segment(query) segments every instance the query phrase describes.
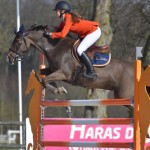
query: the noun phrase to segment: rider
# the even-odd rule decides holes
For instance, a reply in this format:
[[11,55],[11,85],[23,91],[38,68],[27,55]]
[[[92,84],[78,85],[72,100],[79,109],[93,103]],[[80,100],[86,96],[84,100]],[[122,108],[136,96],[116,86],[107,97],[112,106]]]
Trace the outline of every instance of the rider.
[[78,52],[79,57],[86,67],[87,69],[85,73],[84,72],[84,76],[92,79],[96,79],[97,75],[94,70],[93,66],[90,59],[89,58],[86,54],[85,51],[99,39],[101,35],[101,30],[99,26],[99,23],[86,20],[83,20],[81,16],[75,13],[71,12],[71,8],[69,3],[65,1],[61,1],[57,3],[54,9],[55,12],[56,10],[56,15],[61,18],[63,20],[58,27],[56,32],[51,32],[45,31],[44,34],[45,36],[49,36],[54,39],[57,38],[61,38],[65,37],[68,33],[70,31],[78,35],[82,40],[80,44],[77,49],[77,54]]

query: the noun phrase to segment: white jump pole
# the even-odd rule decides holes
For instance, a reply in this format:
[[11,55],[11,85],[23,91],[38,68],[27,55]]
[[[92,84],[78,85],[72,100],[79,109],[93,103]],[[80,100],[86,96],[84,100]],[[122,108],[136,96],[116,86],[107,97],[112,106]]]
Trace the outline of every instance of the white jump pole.
[[[19,97],[19,121],[22,122],[22,82],[21,67],[21,59],[19,59],[18,62],[18,85],[19,93],[18,91],[19,95],[18,94]],[[19,31],[20,23],[20,13],[19,0],[16,0],[17,15],[17,31]],[[22,146],[23,141],[22,143],[22,126],[20,126],[20,143]],[[22,150],[22,149],[23,148],[19,149]]]
[[142,51],[143,47],[136,47],[136,60],[137,60],[142,57],[143,57]]

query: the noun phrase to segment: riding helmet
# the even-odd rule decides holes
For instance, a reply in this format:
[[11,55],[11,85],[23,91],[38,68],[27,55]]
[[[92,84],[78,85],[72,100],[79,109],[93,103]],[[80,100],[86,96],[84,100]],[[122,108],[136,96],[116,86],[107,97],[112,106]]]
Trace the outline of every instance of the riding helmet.
[[65,12],[70,12],[71,10],[70,4],[68,2],[64,1],[60,1],[54,6],[56,7],[52,10],[65,10]]

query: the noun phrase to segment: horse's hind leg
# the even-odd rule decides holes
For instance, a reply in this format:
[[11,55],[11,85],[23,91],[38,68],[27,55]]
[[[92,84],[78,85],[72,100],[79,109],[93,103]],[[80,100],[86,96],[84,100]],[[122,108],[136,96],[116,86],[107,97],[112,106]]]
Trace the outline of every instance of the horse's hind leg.
[[[125,106],[128,110],[127,113],[128,111],[128,116],[129,118],[133,117],[133,106],[129,105],[125,105]],[[127,98],[129,97],[125,97],[121,95],[118,91],[117,89],[115,92],[114,90],[114,98],[118,99],[119,98]]]
[[72,118],[72,115],[71,106],[67,106],[65,107],[66,111],[67,118]]
[[93,113],[94,107],[90,106],[85,106],[84,117],[85,118],[93,118]]

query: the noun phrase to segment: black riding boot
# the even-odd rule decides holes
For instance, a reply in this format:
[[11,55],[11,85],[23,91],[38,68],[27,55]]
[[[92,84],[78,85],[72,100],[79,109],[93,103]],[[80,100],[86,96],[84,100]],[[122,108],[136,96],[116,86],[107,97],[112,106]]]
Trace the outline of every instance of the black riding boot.
[[92,64],[90,59],[89,58],[84,51],[80,57],[82,62],[83,62],[87,69],[85,73],[84,72],[84,76],[89,78],[92,79],[96,79],[97,78],[97,74],[95,72]]

